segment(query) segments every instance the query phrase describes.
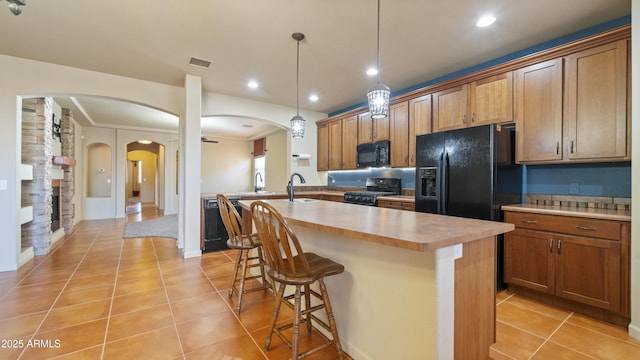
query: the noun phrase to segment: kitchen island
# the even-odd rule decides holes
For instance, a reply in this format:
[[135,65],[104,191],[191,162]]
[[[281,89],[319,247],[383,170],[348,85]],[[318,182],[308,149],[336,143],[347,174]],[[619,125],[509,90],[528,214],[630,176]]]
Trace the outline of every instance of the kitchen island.
[[[490,345],[495,341],[495,236],[512,230],[514,226],[509,224],[309,199],[297,199],[293,203],[286,200],[267,200],[285,217],[296,233],[304,249],[332,259],[344,265],[345,273],[325,279],[344,350],[356,359],[469,359],[488,358]],[[243,209],[244,229],[250,229],[248,221],[251,200],[244,200],[239,202]]]

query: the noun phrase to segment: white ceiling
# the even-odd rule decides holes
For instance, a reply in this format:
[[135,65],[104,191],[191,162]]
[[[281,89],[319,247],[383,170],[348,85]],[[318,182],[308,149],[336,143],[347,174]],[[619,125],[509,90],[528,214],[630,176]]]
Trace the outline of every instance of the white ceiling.
[[[178,86],[182,86],[185,74],[200,76],[205,91],[296,107],[296,42],[291,37],[292,32],[303,32],[307,37],[300,43],[300,108],[327,113],[365,102],[366,89],[376,81],[364,75],[366,68],[376,64],[376,0],[192,0],[188,1],[126,0],[95,1],[77,0],[56,1],[29,1],[18,17],[0,5],[0,53],[15,56]],[[381,52],[381,81],[396,91],[583,29],[630,14],[631,0],[381,0],[380,42]],[[74,98],[56,98],[61,105],[72,109],[75,118],[83,124],[124,128],[153,128],[159,131],[177,131],[177,118],[155,110],[112,100],[79,96]],[[221,137],[250,138],[272,130],[273,126],[257,119],[217,117],[203,119],[203,133]],[[474,25],[478,17],[488,11],[498,18],[493,26],[481,29]],[[187,63],[192,56],[212,61],[209,70],[193,67]],[[246,84],[252,78],[262,84],[258,90],[249,90]],[[306,99],[312,91],[321,97],[317,104]]]

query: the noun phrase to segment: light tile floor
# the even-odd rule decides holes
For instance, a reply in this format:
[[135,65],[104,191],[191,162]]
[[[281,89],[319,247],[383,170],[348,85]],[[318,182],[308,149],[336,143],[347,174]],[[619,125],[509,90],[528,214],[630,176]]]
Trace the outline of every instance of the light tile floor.
[[492,346],[490,354],[493,359],[608,359],[614,360],[629,359],[640,359],[640,341],[629,337],[626,329],[607,323],[599,321],[561,309],[539,303],[520,296],[503,291],[498,294],[496,314],[497,322],[496,343]]
[[[290,350],[274,336],[271,350],[265,353],[263,346],[273,306],[273,296],[260,291],[246,295],[241,314],[237,316],[233,311],[235,298],[230,301],[227,296],[235,258],[233,251],[208,253],[197,259],[182,260],[172,239],[154,238],[121,239],[126,220],[98,220],[79,222],[72,234],[59,241],[49,255],[35,258],[15,272],[0,272],[0,359],[289,359]],[[491,349],[492,359],[640,359],[640,342],[630,338],[624,329],[502,292],[498,294],[497,317],[497,342]],[[130,205],[127,221],[140,221],[160,216],[156,210],[136,203]],[[308,348],[322,339],[316,332],[302,339],[301,346]],[[335,353],[328,349],[309,359],[335,359]],[[291,311],[283,306],[285,317],[291,317]]]

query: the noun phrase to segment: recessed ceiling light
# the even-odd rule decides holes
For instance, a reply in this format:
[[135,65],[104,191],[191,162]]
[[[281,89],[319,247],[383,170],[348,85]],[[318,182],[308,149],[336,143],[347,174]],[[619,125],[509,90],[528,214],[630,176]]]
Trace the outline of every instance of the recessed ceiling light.
[[246,128],[253,128],[254,126],[255,125],[248,124],[245,124],[241,125],[241,127]]
[[313,102],[314,102],[318,101],[319,97],[315,94],[311,94],[309,97],[309,100]]
[[256,81],[252,80],[248,82],[247,86],[250,88],[254,89],[259,87],[259,85]]
[[378,69],[373,67],[371,67],[367,69],[366,74],[369,76],[374,76],[378,74]]
[[138,140],[138,143],[142,144],[147,145],[152,143],[152,141],[148,140]]
[[496,21],[496,19],[493,15],[489,14],[488,14],[481,16],[476,23],[477,26],[480,27],[484,27],[488,26],[492,24]]

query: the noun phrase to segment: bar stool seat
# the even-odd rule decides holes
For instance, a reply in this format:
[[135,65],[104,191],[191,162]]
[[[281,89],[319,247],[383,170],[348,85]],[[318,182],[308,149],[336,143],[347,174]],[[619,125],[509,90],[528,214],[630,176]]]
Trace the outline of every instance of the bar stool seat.
[[[232,284],[228,295],[231,299],[235,293],[238,297],[235,311],[238,315],[241,311],[243,295],[252,292],[271,289],[271,286],[265,275],[265,263],[262,251],[262,245],[257,233],[247,234],[242,234],[241,229],[241,217],[229,199],[222,194],[218,194],[216,197],[220,210],[221,218],[229,236],[227,243],[228,248],[239,250],[236,260]],[[261,285],[249,289],[245,289],[246,280],[261,279],[262,281]],[[260,267],[260,275],[247,275],[247,270],[256,267]],[[250,253],[255,250],[256,254],[251,257]]]
[[[336,275],[344,272],[344,266],[329,259],[313,253],[303,251],[295,234],[280,213],[268,203],[261,201],[257,201],[251,204],[251,214],[263,247],[267,264],[266,270],[272,280],[280,284],[276,296],[276,302],[273,313],[268,336],[265,342],[265,349],[269,350],[274,332],[292,351],[292,360],[300,359],[332,345],[335,347],[338,359],[343,359],[343,354],[331,305],[326,287],[323,279],[328,276]],[[324,343],[302,353],[299,352],[300,323],[305,323],[308,333],[312,328],[312,321],[330,332],[333,337]],[[282,303],[294,310],[293,322],[276,326],[280,309]],[[313,314],[320,309],[324,309],[329,325]],[[286,285],[296,286],[293,294],[284,297]],[[293,327],[293,339],[291,340],[285,336],[284,331]],[[320,293],[310,288],[313,283],[318,283]],[[320,301],[312,306],[311,295]],[[305,300],[303,309],[302,300],[303,295]]]

